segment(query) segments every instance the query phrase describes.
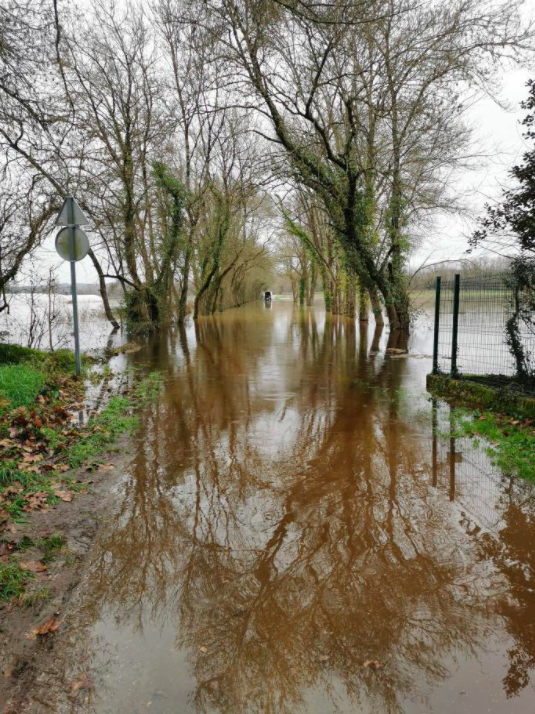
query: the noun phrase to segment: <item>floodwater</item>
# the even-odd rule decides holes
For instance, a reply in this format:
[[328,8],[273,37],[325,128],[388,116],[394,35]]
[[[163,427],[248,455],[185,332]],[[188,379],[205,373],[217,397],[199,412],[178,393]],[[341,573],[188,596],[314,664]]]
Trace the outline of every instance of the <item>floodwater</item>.
[[424,378],[430,367],[431,324],[424,316],[411,337],[412,357],[386,354],[388,336],[343,319],[326,318],[321,308],[300,310],[289,303],[275,302],[270,310],[260,302],[204,321],[122,358],[146,369],[162,369],[166,384],[159,401],[143,408],[140,430],[133,443],[130,466],[116,489],[116,516],[105,525],[94,548],[78,616],[78,638],[86,642],[91,680],[96,687],[83,706],[96,714],[290,714],[307,713],[506,714],[534,712],[535,624],[535,489],[494,469],[482,447],[449,436],[449,407],[429,400]]
[[[43,350],[66,348],[73,349],[73,325],[71,296],[53,294],[50,298],[45,294],[16,293],[9,296],[9,310],[0,313],[0,341],[14,343]],[[127,337],[124,330],[113,333],[105,317],[100,296],[96,295],[78,295],[78,306],[81,349],[84,353],[115,347],[126,341]],[[118,304],[112,300],[112,308],[116,308]]]

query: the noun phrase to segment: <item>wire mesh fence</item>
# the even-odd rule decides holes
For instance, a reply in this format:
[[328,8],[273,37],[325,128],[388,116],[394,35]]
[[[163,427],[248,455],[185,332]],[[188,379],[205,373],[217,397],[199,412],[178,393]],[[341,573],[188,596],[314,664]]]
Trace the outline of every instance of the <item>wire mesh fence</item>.
[[434,372],[499,385],[510,385],[531,392],[535,391],[535,311],[529,307],[533,305],[533,297],[516,287],[511,275],[504,273],[469,277],[457,276],[453,279],[443,280],[437,279],[435,311]]
[[453,502],[457,502],[461,508],[463,516],[463,526],[472,532],[482,527],[493,533],[502,531],[504,523],[510,513],[526,508],[529,512],[533,512],[535,494],[530,483],[502,472],[500,468],[494,465],[484,445],[475,443],[471,437],[459,437],[452,414],[452,408],[434,399],[433,405],[432,485],[443,493]]

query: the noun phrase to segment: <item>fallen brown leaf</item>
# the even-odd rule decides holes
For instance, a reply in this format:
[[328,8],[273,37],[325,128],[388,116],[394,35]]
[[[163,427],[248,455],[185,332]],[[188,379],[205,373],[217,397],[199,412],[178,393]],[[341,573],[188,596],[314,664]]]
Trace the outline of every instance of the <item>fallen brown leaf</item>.
[[373,660],[368,660],[363,663],[364,668],[378,669],[382,667],[382,665],[379,661]]
[[30,572],[37,573],[47,570],[47,566],[39,561],[29,561],[27,562],[21,562],[20,565],[21,568]]
[[32,453],[29,453],[25,454],[22,460],[25,463],[31,463],[37,461],[42,460],[43,456],[40,454]]
[[67,502],[71,502],[73,498],[72,494],[66,491],[65,491],[58,490],[54,492],[54,496],[55,495],[63,501]]
[[208,651],[208,648],[204,646],[202,646],[198,649],[200,649],[200,652],[205,653]]
[[21,493],[24,490],[21,485],[21,487],[17,487],[13,486],[8,487],[3,490],[3,496],[14,495]]
[[55,633],[59,629],[60,625],[60,620],[55,617],[51,617],[40,625],[32,630],[28,637],[30,638],[34,638],[38,636],[43,636],[49,634]]
[[7,556],[14,550],[16,549],[16,543],[13,541],[8,541],[4,540],[0,542],[0,557]]
[[79,680],[72,682],[71,686],[71,690],[74,692],[80,689],[88,689],[93,686],[91,680],[86,676],[88,675],[83,675]]
[[40,510],[43,511],[47,510],[47,500],[50,495],[46,492],[37,492],[27,496],[25,505],[22,508],[23,511],[28,512],[36,510]]

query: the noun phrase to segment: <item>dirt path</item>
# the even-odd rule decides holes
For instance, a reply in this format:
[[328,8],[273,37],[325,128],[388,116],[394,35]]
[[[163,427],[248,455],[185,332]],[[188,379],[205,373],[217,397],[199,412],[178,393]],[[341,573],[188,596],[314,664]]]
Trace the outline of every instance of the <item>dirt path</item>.
[[[0,702],[4,703],[3,713],[8,714],[56,711],[60,703],[68,707],[70,698],[77,688],[76,682],[65,681],[65,648],[72,647],[65,621],[66,614],[72,611],[72,600],[87,565],[87,557],[97,532],[110,515],[114,490],[121,477],[130,440],[124,436],[109,453],[102,454],[102,461],[114,467],[90,473],[83,468],[68,475],[91,481],[88,492],[79,494],[70,502],[62,502],[46,512],[31,512],[27,524],[15,526],[17,540],[27,537],[35,541],[47,535],[61,532],[66,544],[48,565],[46,571],[36,574],[40,585],[47,590],[47,599],[38,599],[28,606],[11,603],[0,606],[0,658],[3,675],[0,679]],[[46,635],[32,635],[33,630],[52,621],[59,624],[58,629]],[[31,561],[33,555],[30,550],[24,560]]]

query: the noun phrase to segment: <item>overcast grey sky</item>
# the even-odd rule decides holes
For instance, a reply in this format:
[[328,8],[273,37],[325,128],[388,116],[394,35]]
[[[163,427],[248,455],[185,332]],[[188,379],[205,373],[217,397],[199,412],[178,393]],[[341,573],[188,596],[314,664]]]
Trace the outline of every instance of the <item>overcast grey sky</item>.
[[[429,257],[433,261],[466,257],[467,238],[474,229],[475,222],[484,209],[484,204],[499,199],[503,187],[513,186],[509,173],[512,166],[521,160],[527,146],[523,138],[521,122],[527,113],[520,108],[521,101],[527,99],[528,91],[526,84],[531,74],[526,68],[507,72],[503,79],[503,87],[500,97],[501,101],[510,106],[510,110],[503,109],[493,99],[485,97],[470,109],[468,119],[474,130],[474,140],[481,144],[487,157],[478,162],[479,166],[473,170],[464,172],[455,179],[455,190],[460,192],[462,199],[471,207],[467,216],[437,215],[433,233],[412,258],[411,263],[416,266]],[[485,253],[481,249],[475,255]]]

